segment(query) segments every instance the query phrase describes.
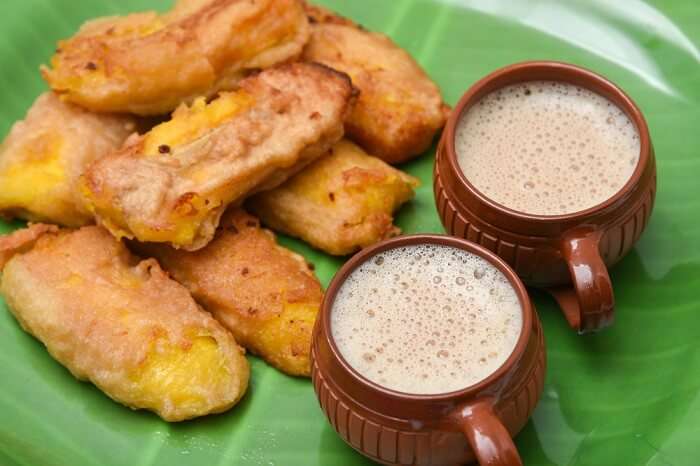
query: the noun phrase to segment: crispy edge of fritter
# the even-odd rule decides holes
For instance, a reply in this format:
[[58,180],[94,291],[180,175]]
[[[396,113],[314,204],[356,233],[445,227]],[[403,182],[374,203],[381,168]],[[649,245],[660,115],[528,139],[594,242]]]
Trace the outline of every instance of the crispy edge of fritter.
[[38,223],[39,224],[31,224],[26,228],[18,230],[8,235],[0,236],[0,273],[8,261],[15,255],[31,250],[38,239],[46,233],[57,233],[59,230],[58,226]]

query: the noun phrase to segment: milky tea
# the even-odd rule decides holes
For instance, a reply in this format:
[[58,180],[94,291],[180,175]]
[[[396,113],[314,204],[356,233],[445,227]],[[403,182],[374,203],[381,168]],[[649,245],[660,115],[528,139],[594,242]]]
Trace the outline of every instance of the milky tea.
[[513,352],[522,330],[522,308],[515,290],[503,273],[484,259],[467,251],[448,246],[427,244],[390,249],[369,259],[350,274],[337,293],[331,310],[331,333],[338,349],[346,361],[364,377],[383,387],[410,394],[442,394],[466,388],[484,379],[497,370]]
[[577,212],[598,205],[616,194],[632,176],[640,158],[640,140],[637,127],[621,109],[605,98],[591,91],[566,83],[554,81],[535,81],[508,86],[488,94],[461,116],[456,131],[455,148],[461,170],[478,191],[500,204],[520,212],[541,215],[559,215]]

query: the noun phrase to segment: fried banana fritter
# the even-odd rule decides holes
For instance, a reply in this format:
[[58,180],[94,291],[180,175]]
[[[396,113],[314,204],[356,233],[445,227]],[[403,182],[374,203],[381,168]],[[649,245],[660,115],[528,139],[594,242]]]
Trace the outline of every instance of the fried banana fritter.
[[414,196],[414,189],[420,184],[417,179],[390,166],[381,160],[366,154],[361,148],[346,140],[342,140],[333,147],[329,153],[281,186],[273,190],[261,193],[250,199],[248,205],[267,225],[276,230],[302,239],[317,248],[334,255],[345,255],[400,233],[399,229],[393,225],[392,213],[401,205]]
[[299,0],[181,0],[172,11],[163,15],[152,12],[138,13],[122,17],[102,18],[86,23],[74,37],[60,42],[49,67],[42,68],[43,76],[52,88],[70,101],[94,111],[107,112],[129,112],[144,115],[168,113],[182,103],[189,103],[199,96],[213,96],[217,91],[230,89],[247,71],[265,68],[297,58],[309,36],[309,25]]
[[213,314],[216,319],[232,332],[237,341],[248,350],[260,356],[273,366],[290,375],[308,376],[310,372],[309,357],[312,331],[322,298],[321,286],[304,258],[276,244],[275,238],[271,231],[260,228],[258,220],[241,209],[235,208],[227,211],[213,241],[203,249],[194,252],[178,251],[166,245],[132,243],[132,249],[141,254],[155,257],[170,275],[189,289],[196,301]]
[[0,148],[0,215],[7,217],[17,217],[33,221],[44,221],[69,226],[79,226],[92,222],[92,216],[84,204],[77,187],[77,181],[88,164],[120,146],[135,129],[135,121],[128,117],[92,114],[74,105],[63,102],[53,93],[45,93],[38,97],[28,112],[25,119],[15,124]]
[[343,122],[356,93],[347,76],[320,65],[296,63],[264,71],[241,82],[240,89],[235,92],[222,94],[218,99],[208,104],[198,99],[191,107],[181,106],[174,114],[172,120],[155,127],[146,135],[129,140],[122,149],[94,163],[87,171],[83,181],[83,191],[99,222],[118,237],[135,238],[143,242],[167,242],[178,248],[194,250],[204,247],[213,237],[220,217],[227,205],[239,202],[252,191],[273,188],[322,154],[343,135]]
[[238,346],[232,336],[194,302],[187,289],[168,277],[155,260],[139,261],[119,242],[101,227],[91,226],[72,231],[39,224],[0,239],[1,276],[0,289],[11,311],[25,330],[39,339],[53,357],[69,369],[77,379],[91,381],[111,398],[133,409],[149,409],[168,421],[179,421],[229,409],[244,395],[248,384],[249,368],[243,349]]
[[384,35],[367,31],[351,21],[322,8],[306,4],[306,9],[312,24],[312,36],[304,51],[303,58],[308,61],[319,62],[349,74],[354,84],[360,91],[359,99],[346,124],[348,136],[361,145],[370,153],[392,164],[408,160],[424,152],[430,145],[437,131],[444,126],[449,110],[444,103],[439,88],[409,54]]

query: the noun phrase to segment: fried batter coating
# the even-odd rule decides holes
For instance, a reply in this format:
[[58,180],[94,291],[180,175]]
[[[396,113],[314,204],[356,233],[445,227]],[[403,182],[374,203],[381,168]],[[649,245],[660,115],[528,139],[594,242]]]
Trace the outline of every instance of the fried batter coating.
[[107,112],[129,112],[144,115],[168,113],[182,103],[189,103],[199,96],[214,96],[218,91],[231,89],[247,72],[296,59],[310,36],[308,21],[298,0],[181,0],[170,13],[159,15],[152,11],[120,17],[101,18],[86,23],[74,37],[60,42],[49,68],[43,66],[42,74],[51,87],[70,101],[94,111]]
[[348,136],[361,145],[370,153],[392,164],[406,161],[424,152],[430,145],[437,131],[444,126],[449,110],[443,102],[440,90],[410,55],[385,35],[367,31],[351,21],[322,8],[306,4],[306,9],[312,24],[312,36],[304,51],[303,60],[322,63],[350,75],[354,84],[360,91],[359,99],[346,124]]
[[25,119],[16,123],[0,148],[0,216],[15,217],[33,221],[44,221],[69,226],[80,226],[92,222],[92,216],[84,204],[77,187],[77,181],[88,164],[120,146],[135,129],[135,121],[128,117],[93,114],[71,104],[65,103],[52,93],[41,94],[29,110]]
[[155,257],[171,276],[189,289],[196,301],[213,314],[216,319],[231,331],[240,344],[278,369],[290,375],[307,376],[311,373],[309,358],[312,331],[322,298],[321,286],[304,258],[276,244],[273,232],[260,228],[258,220],[239,208],[226,211],[214,240],[203,249],[194,252],[178,251],[166,245],[133,243],[131,248],[142,255]]
[[400,206],[414,196],[414,190],[419,184],[419,180],[388,165],[380,159],[366,154],[361,148],[346,140],[342,140],[333,147],[329,153],[287,182],[274,190],[263,192],[250,199],[248,205],[265,223],[275,230],[300,238],[317,248],[334,255],[345,255],[400,233],[399,229],[393,225],[392,213]]
[[69,369],[77,379],[91,381],[111,398],[133,409],[149,409],[168,421],[178,421],[227,410],[237,403],[246,391],[250,368],[242,350],[232,336],[194,302],[187,289],[168,277],[155,260],[139,261],[119,242],[101,227],[91,226],[72,231],[37,224],[28,229],[0,239],[0,254],[4,259],[0,289],[11,311],[24,329],[42,342],[53,357]]
[[191,107],[181,106],[174,114],[172,120],[155,127],[146,135],[129,140],[122,149],[94,163],[87,171],[83,181],[83,191],[99,222],[118,237],[135,238],[143,242],[167,242],[178,248],[196,250],[205,246],[213,237],[220,217],[227,205],[238,202],[253,191],[275,187],[322,154],[343,135],[343,121],[356,94],[347,76],[320,65],[297,63],[264,71],[243,81],[238,91],[224,94],[209,104],[199,99]]

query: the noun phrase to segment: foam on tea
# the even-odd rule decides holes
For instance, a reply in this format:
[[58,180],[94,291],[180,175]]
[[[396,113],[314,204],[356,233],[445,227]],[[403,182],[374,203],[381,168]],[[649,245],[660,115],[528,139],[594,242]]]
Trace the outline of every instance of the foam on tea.
[[331,333],[340,352],[347,362],[364,377],[389,389],[412,394],[442,394],[468,387],[486,378],[500,367],[514,350],[522,329],[522,314],[521,305],[513,287],[503,273],[481,257],[453,247],[434,245],[421,245],[391,249],[373,257],[352,272],[338,291],[331,313]]
[[559,215],[577,212],[597,205],[615,195],[631,177],[638,163],[640,154],[640,141],[637,128],[621,109],[605,98],[593,92],[567,83],[552,81],[535,81],[505,87],[486,96],[463,115],[457,127],[455,147],[461,169],[472,184],[487,197],[511,209],[526,213],[544,215]]

